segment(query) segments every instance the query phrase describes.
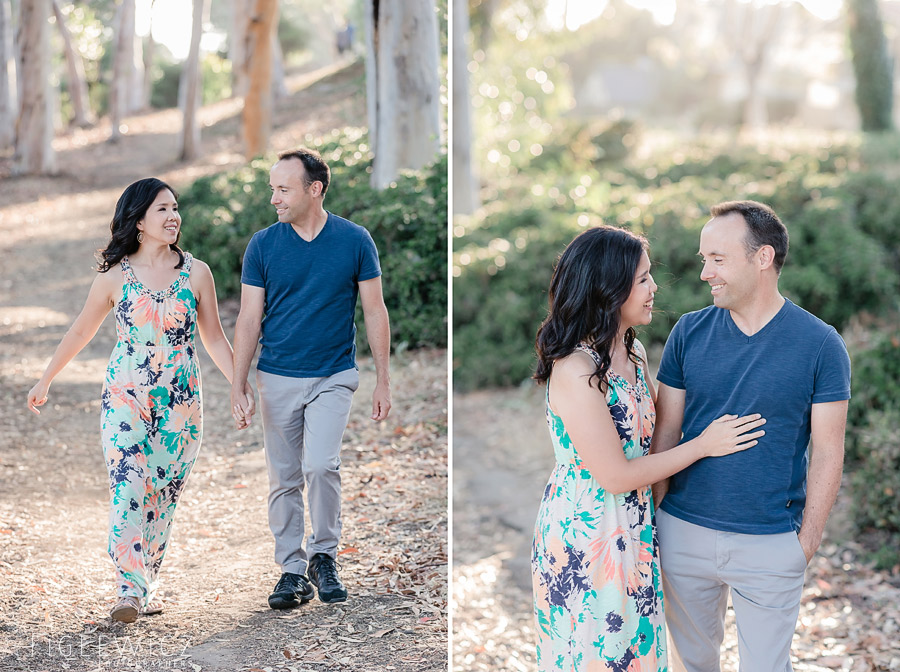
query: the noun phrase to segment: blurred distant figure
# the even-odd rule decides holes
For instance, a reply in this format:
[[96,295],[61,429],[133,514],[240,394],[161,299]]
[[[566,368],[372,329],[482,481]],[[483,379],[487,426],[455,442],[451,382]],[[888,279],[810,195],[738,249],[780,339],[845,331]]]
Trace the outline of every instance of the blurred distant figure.
[[336,44],[339,55],[343,55],[346,52],[351,51],[353,47],[354,35],[354,27],[352,23],[348,23],[345,28],[337,32],[336,37]]

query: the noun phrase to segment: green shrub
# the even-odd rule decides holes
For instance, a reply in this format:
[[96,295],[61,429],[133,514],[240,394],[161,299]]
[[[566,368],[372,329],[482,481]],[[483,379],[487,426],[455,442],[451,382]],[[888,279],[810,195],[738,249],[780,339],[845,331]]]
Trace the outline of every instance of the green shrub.
[[889,567],[900,561],[900,547],[896,544],[900,534],[900,508],[897,503],[900,492],[900,404],[883,411],[874,411],[868,415],[868,425],[861,431],[860,444],[862,451],[861,462],[852,477],[852,492],[853,498],[852,513],[855,524],[861,530],[872,530],[886,542],[879,554],[879,564]]
[[846,457],[848,464],[852,465],[867,458],[871,419],[877,417],[893,408],[900,408],[900,339],[895,328],[893,335],[887,333],[876,335],[875,341],[867,350],[851,351],[852,376],[851,383],[851,399],[849,403]]
[[[645,345],[661,345],[680,315],[710,305],[709,289],[699,280],[700,266],[697,259],[700,230],[708,218],[708,206],[723,200],[752,199],[770,203],[788,227],[792,245],[779,285],[786,296],[841,331],[860,312],[876,314],[897,309],[900,290],[900,247],[895,236],[900,215],[900,192],[882,165],[861,161],[858,148],[849,144],[765,153],[753,147],[703,144],[661,150],[644,160],[632,158],[601,164],[590,151],[570,150],[564,144],[582,136],[569,132],[560,137],[561,146],[545,144],[543,156],[551,156],[484,190],[492,194],[482,216],[466,222],[464,235],[455,239],[454,320],[454,379],[461,389],[520,383],[532,374],[534,333],[546,313],[546,292],[557,255],[584,226],[602,222],[627,227],[648,237],[654,278],[659,286],[653,323],[638,331]],[[498,242],[519,240],[527,241],[527,248],[505,252],[503,267],[492,264]],[[578,192],[574,189],[578,184],[590,186]],[[460,263],[464,253],[471,262]]]
[[[371,158],[364,133],[357,129],[345,129],[343,133],[310,142],[331,166],[332,178],[325,204],[327,209],[366,228],[372,236],[379,251],[385,302],[389,310],[394,347],[447,346],[447,291],[446,270],[447,248],[447,159],[445,155],[427,169],[402,176],[389,188],[378,192],[370,187]],[[269,170],[276,157],[271,156],[254,161],[239,170],[200,178],[181,194],[180,203],[184,223],[182,246],[209,264],[215,276],[219,296],[239,296],[242,258],[247,244],[254,233],[272,224],[277,219],[270,203]],[[361,310],[357,308],[358,342],[361,352],[368,352]]]
[[558,213],[540,213],[535,210],[504,213],[488,220],[486,229],[497,235],[483,247],[464,249],[455,253],[457,265],[463,264],[466,270],[454,283],[454,381],[461,390],[490,385],[517,385],[531,375],[535,362],[533,347],[536,331],[547,310],[547,290],[556,260],[573,236],[570,224]]
[[[217,54],[204,54],[201,61],[202,75],[201,79],[202,93],[202,104],[209,104],[226,98],[231,95],[231,63]],[[161,60],[154,64],[154,71],[159,74],[154,80],[151,93],[151,106],[160,109],[179,107],[179,94],[180,80],[184,66],[184,62],[168,62]]]

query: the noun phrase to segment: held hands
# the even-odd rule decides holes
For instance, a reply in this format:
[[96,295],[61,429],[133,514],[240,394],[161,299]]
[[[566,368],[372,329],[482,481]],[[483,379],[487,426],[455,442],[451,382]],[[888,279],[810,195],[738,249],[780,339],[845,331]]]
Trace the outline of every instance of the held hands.
[[243,389],[238,389],[232,387],[231,397],[233,418],[236,420],[236,428],[239,430],[245,429],[250,426],[252,416],[255,412],[255,400],[253,391],[248,381],[245,381]]
[[750,448],[758,443],[757,439],[765,434],[764,430],[752,431],[766,423],[766,419],[757,414],[753,414],[748,416],[724,415],[712,422],[703,432],[699,438],[701,442],[704,456],[709,457],[724,456]]
[[32,412],[39,415],[41,411],[36,408],[43,405],[47,402],[47,397],[50,385],[40,380],[29,392],[27,398],[27,406]]

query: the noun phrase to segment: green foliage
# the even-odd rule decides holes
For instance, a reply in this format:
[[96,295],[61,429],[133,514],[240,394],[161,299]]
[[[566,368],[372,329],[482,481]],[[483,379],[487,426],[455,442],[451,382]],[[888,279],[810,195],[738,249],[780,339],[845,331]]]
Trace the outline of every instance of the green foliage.
[[700,266],[696,258],[700,229],[708,218],[708,206],[723,200],[750,198],[771,204],[788,226],[792,244],[779,286],[789,298],[842,331],[859,312],[878,314],[895,309],[900,281],[899,249],[894,228],[900,216],[900,197],[883,165],[862,162],[858,146],[839,145],[766,153],[755,148],[698,143],[689,148],[663,148],[647,158],[600,162],[591,147],[598,137],[612,137],[592,129],[571,130],[558,136],[560,145],[546,146],[542,155],[559,157],[535,162],[540,169],[526,167],[496,188],[496,201],[487,205],[482,216],[463,223],[464,233],[454,241],[454,377],[460,388],[518,384],[532,375],[534,334],[546,312],[546,291],[557,255],[581,229],[600,222],[627,227],[648,237],[655,280],[659,286],[653,323],[639,333],[646,345],[662,344],[679,316],[710,304],[708,290],[699,279]]
[[277,26],[277,36],[285,59],[306,49],[310,42],[310,25],[307,18],[301,8],[286,4],[281,10],[281,14]]
[[878,6],[878,0],[848,0],[850,44],[853,56],[852,60],[857,83],[855,99],[860,113],[863,131],[887,131],[893,128],[892,112],[893,106],[893,62],[888,47]]
[[892,335],[884,334],[876,335],[875,342],[865,349],[851,351],[852,365],[852,386],[848,414],[847,463],[853,464],[871,459],[869,455],[871,429],[869,420],[888,412],[892,409],[900,409],[900,339],[895,328]]
[[[202,103],[207,104],[219,101],[231,95],[231,63],[217,54],[203,54],[201,63],[202,71],[201,83],[202,87]],[[155,75],[151,95],[151,106],[160,109],[178,107],[180,79],[184,68],[185,62],[171,62],[162,59],[154,65]]]
[[857,527],[862,530],[874,530],[885,542],[877,556],[878,564],[889,568],[900,562],[900,554],[896,541],[900,534],[900,508],[897,503],[900,492],[900,406],[895,406],[889,410],[873,412],[869,417],[869,421],[861,435],[862,460],[852,479],[853,506],[852,514]]
[[[394,347],[447,346],[447,291],[446,268],[447,246],[447,159],[445,155],[427,169],[402,176],[389,188],[378,192],[369,186],[372,159],[363,130],[346,129],[326,139],[307,139],[331,166],[332,178],[325,204],[327,209],[364,227],[371,233],[379,252],[385,301],[390,315]],[[241,266],[244,251],[253,233],[272,224],[276,218],[270,203],[269,170],[276,157],[268,156],[235,171],[200,178],[181,194],[179,201],[184,223],[182,245],[211,266],[220,296],[239,295]],[[360,351],[368,351],[361,309],[357,309]]]
[[[454,355],[455,383],[463,388],[491,385],[516,385],[531,374],[535,363],[533,346],[536,330],[546,312],[548,283],[557,258],[571,238],[571,228],[559,213],[543,213],[532,209],[499,214],[487,220],[482,231],[496,237],[477,248],[466,248],[457,258],[470,252],[473,258],[461,275],[454,280]],[[502,271],[498,264],[516,269],[513,273]]]

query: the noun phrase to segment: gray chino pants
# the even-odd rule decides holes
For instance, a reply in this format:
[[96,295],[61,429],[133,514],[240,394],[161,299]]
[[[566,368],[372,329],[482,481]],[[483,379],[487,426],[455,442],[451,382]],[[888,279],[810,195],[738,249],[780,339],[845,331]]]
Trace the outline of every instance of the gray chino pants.
[[[359,384],[359,370],[352,368],[327,377],[313,378],[294,378],[257,371],[257,385],[259,392],[269,484],[268,511],[269,525],[275,539],[275,560],[286,573],[306,574],[309,558],[320,552],[335,557],[341,533],[341,497],[340,452],[343,433],[347,424],[353,395]],[[306,549],[303,542],[305,534],[303,493],[305,486],[308,490],[307,498],[312,529]]]
[[791,672],[790,650],[798,616],[807,560],[796,533],[753,535],[724,532],[698,526],[673,516],[660,509],[656,512],[667,626],[676,650],[670,652],[671,669],[675,672],[719,672],[727,598],[730,589],[736,620],[741,672]]

